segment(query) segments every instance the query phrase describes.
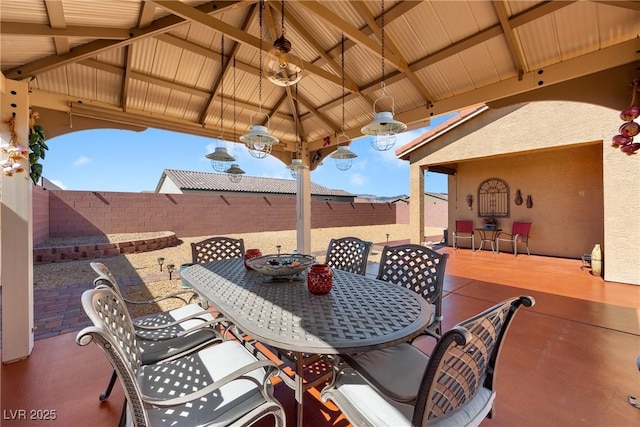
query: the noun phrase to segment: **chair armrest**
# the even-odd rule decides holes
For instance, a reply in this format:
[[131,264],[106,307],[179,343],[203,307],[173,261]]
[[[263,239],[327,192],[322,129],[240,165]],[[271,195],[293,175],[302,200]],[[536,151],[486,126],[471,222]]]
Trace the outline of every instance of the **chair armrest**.
[[137,329],[150,331],[163,329],[179,325],[184,322],[191,320],[199,320],[203,322],[202,326],[195,327],[197,328],[201,327],[208,323],[208,322],[214,322],[200,316],[208,315],[212,316],[211,312],[203,310],[180,319],[172,322],[165,323],[161,325],[153,326],[134,323],[135,328]]
[[227,323],[227,328],[231,321],[224,317],[220,316],[206,322],[190,328],[180,332],[175,336],[179,336],[178,337],[187,335],[204,327],[210,327],[208,326],[218,325],[222,323]]
[[164,300],[172,298],[177,298],[187,303],[189,302],[179,295],[186,294],[191,294],[190,301],[193,296],[193,294],[197,294],[191,290],[182,290],[158,297],[151,300],[131,300],[123,296],[124,301],[130,304],[137,304],[139,305],[156,303]]
[[[252,381],[262,388],[264,388],[269,376],[279,375],[280,369],[273,361],[267,360],[257,360],[243,367],[205,387],[195,392],[184,395],[176,398],[168,399],[156,399],[142,394],[142,400],[146,403],[156,406],[172,406],[181,405],[205,396],[217,390],[221,387],[237,379],[246,379]],[[267,368],[263,382],[258,382],[255,378],[245,375],[259,368]]]
[[507,232],[501,231],[500,231],[496,234],[495,239],[496,240],[498,240],[502,234],[503,235],[509,236],[509,239],[502,239],[505,240],[513,240],[513,235]]

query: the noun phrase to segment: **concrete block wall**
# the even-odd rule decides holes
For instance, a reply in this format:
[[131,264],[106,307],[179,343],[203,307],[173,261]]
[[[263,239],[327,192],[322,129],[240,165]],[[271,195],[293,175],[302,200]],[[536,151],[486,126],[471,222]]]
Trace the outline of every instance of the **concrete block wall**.
[[33,200],[33,244],[36,245],[46,240],[49,236],[49,191],[40,186],[33,186],[33,190],[32,194]]
[[[102,192],[49,190],[49,237],[60,237],[157,231],[168,230],[181,237],[203,236],[207,235],[287,230],[296,229],[296,197],[274,197],[231,195],[212,195]],[[387,203],[351,203],[312,201],[311,212],[312,228],[367,225],[394,224],[396,220],[395,206]]]

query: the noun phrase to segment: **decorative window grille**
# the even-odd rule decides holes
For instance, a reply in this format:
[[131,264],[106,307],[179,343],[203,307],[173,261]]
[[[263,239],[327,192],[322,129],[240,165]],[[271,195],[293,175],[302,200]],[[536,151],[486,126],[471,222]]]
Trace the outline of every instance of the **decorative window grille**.
[[490,178],[481,183],[478,188],[478,217],[509,217],[509,189],[508,185],[504,180],[497,178]]

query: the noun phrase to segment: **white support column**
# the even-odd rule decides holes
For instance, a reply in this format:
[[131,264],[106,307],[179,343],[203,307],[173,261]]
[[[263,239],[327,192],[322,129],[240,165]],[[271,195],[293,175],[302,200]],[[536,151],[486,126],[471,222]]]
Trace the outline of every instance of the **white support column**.
[[[2,362],[7,363],[20,360],[29,356],[34,346],[33,279],[32,196],[32,183],[28,173],[28,161],[24,160],[26,171],[10,177],[0,175],[0,283],[2,294]],[[1,75],[2,82],[0,96],[0,110],[1,126],[0,135],[2,144],[10,142],[9,126],[5,123],[15,112],[17,141],[20,145],[28,146],[29,120],[29,96],[27,83],[10,80]]]
[[424,240],[424,222],[424,171],[418,163],[411,163],[410,168],[410,242],[416,244],[421,244]]
[[298,253],[305,254],[311,253],[311,201],[310,178],[310,169],[303,169],[298,175],[297,181],[296,210],[297,218],[296,222],[297,236],[297,249]]

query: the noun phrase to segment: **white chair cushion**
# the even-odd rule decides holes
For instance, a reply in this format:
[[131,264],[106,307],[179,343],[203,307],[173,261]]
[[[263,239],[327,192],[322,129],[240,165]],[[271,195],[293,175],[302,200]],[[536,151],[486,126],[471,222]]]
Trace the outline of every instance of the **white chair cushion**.
[[[138,381],[143,395],[155,398],[173,398],[190,393],[210,384],[240,368],[256,361],[255,357],[236,341],[227,341],[207,348],[193,355],[171,362],[144,366],[139,370]],[[265,401],[256,383],[247,379],[240,379],[223,386],[212,394],[184,405],[166,408],[154,408],[149,410],[150,425],[173,426],[228,425]],[[260,368],[247,374],[262,383],[265,373],[264,369]]]
[[[378,392],[357,373],[348,367],[336,382],[335,386],[323,390],[321,396],[324,401],[329,399],[333,401],[340,407],[352,424],[362,427],[366,426],[381,427],[398,427],[411,426],[414,407],[386,398]],[[484,420],[491,409],[495,398],[495,393],[481,386],[473,399],[462,408],[444,417],[428,420],[428,427],[458,427],[477,426]]]

